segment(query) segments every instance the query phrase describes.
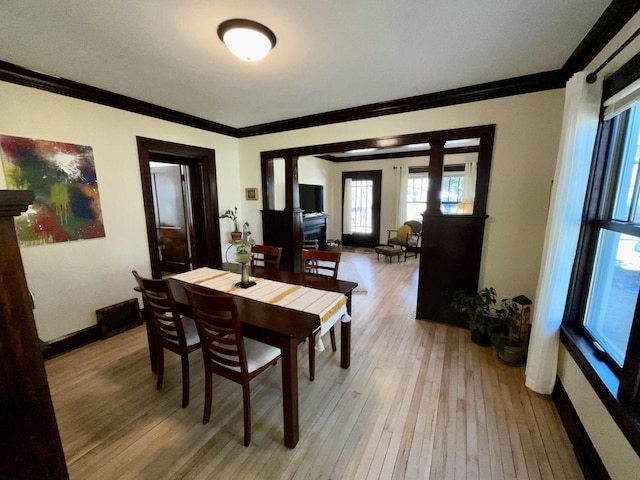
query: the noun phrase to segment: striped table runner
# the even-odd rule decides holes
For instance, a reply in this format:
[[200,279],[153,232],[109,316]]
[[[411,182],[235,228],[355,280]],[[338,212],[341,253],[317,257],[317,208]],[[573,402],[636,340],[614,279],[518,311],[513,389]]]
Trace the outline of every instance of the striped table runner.
[[[255,286],[245,289],[234,286],[241,280],[241,274],[204,267],[194,270],[172,276],[172,278],[188,283],[194,284],[246,298],[295,310],[318,315],[321,322],[321,335],[325,333],[335,322],[346,314],[346,297],[342,293],[320,290],[298,285],[294,285],[251,276],[251,280],[256,282]],[[344,321],[348,321],[345,317]]]

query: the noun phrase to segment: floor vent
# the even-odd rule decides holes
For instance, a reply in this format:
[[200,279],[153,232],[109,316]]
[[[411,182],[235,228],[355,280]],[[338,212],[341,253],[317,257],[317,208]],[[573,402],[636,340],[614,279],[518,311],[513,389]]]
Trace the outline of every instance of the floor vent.
[[133,298],[113,305],[96,310],[97,321],[102,338],[107,338],[142,324],[142,318],[137,298]]

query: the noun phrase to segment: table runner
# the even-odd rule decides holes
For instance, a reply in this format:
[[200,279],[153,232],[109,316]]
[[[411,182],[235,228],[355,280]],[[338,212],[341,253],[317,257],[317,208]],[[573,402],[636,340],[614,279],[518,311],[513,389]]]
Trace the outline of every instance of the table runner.
[[[250,277],[251,281],[255,281],[256,285],[246,289],[234,286],[240,281],[241,274],[204,267],[197,269],[172,276],[174,279],[198,285],[234,295],[317,315],[320,319],[322,335],[340,319],[345,322],[350,320],[346,310],[346,297],[342,293],[320,290],[304,286],[285,283],[257,277]],[[322,349],[320,341],[318,349]]]

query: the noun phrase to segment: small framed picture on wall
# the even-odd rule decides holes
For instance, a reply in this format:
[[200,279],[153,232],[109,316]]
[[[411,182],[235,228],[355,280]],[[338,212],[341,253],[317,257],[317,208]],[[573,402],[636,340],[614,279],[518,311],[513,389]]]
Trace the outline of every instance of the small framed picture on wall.
[[258,200],[258,188],[246,188],[246,200]]

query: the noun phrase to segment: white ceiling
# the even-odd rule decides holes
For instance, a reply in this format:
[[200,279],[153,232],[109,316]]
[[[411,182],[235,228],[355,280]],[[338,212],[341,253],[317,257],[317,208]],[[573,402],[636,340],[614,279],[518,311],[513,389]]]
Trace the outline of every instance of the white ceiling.
[[[563,65],[608,5],[609,0],[282,0],[276,1],[210,0],[3,0],[0,12],[0,59],[29,69],[87,84],[237,128],[424,94],[557,69]],[[232,18],[247,18],[265,24],[277,35],[277,47],[260,63],[246,63],[235,58],[218,39],[216,29],[222,21]]]

